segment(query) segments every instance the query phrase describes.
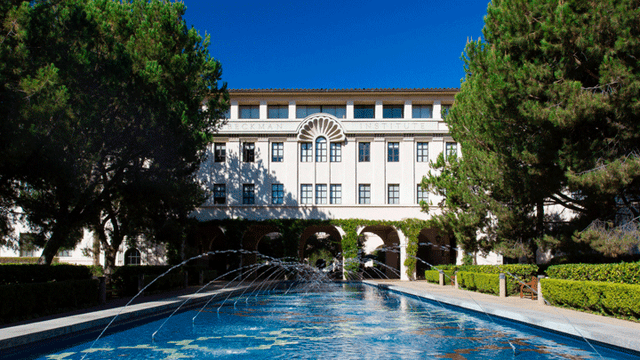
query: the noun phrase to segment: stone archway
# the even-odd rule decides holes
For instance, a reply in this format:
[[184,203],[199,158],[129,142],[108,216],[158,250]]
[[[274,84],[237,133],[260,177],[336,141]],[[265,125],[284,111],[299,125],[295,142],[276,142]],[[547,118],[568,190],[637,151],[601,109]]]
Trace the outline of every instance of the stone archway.
[[359,232],[360,236],[366,233],[370,233],[375,235],[381,239],[384,244],[384,267],[383,272],[387,278],[392,279],[402,278],[401,261],[401,249],[401,240],[399,232],[393,226],[379,225],[372,225],[362,228]]
[[[326,268],[331,272],[330,276],[342,278],[343,261],[344,257],[342,253],[342,239],[343,233],[340,232],[340,229],[332,225],[313,225],[304,229],[304,230],[300,236],[298,250],[298,257],[302,263],[309,254],[305,254],[308,242],[311,237],[317,234],[326,234],[325,241],[332,241],[329,239],[333,239],[334,243],[326,246],[332,248],[330,251],[339,264],[335,262],[324,264],[327,266],[331,266],[331,268]],[[316,264],[310,262],[309,266],[315,266]]]
[[196,245],[198,254],[202,254],[212,252],[209,256],[201,258],[196,261],[196,265],[216,270],[219,275],[226,273],[231,268],[235,268],[238,262],[238,256],[227,252],[215,253],[217,251],[229,250],[229,244],[228,239],[221,227],[216,225],[206,225],[199,228],[196,239]]
[[[241,244],[241,249],[250,253],[243,253],[241,267],[248,268],[257,263],[257,255],[258,245],[261,239],[268,234],[273,233],[281,233],[280,229],[273,225],[251,225],[244,233]],[[250,272],[248,278],[255,278],[255,272]]]
[[429,265],[455,264],[456,260],[455,241],[455,237],[433,228],[423,228],[418,235],[418,250],[416,255],[418,259],[416,263],[416,273],[418,279],[424,279],[424,271],[429,269]]

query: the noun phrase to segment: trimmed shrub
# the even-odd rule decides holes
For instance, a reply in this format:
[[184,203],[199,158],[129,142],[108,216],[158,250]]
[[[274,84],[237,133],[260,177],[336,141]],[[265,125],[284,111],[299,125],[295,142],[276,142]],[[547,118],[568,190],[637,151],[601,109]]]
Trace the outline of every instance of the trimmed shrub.
[[635,285],[611,283],[596,281],[581,281],[557,279],[542,279],[541,284],[544,299],[553,305],[567,307],[579,310],[584,310],[605,315],[610,315],[627,319],[631,319],[640,320],[640,285]]
[[90,267],[85,266],[65,264],[45,265],[22,264],[14,265],[9,264],[5,265],[0,265],[0,285],[32,283],[37,283],[55,281],[59,282],[69,280],[91,279],[92,275]]
[[468,290],[481,292],[495,295],[499,295],[499,274],[490,274],[478,273],[463,271],[458,271],[457,275],[460,287]]
[[640,285],[640,263],[619,263],[617,264],[570,264],[550,266],[545,273],[551,278],[581,281],[600,281],[614,283]]
[[12,284],[0,286],[0,323],[8,323],[53,314],[98,304],[99,281],[94,279],[59,281],[39,283]]
[[[437,270],[429,270],[425,271],[425,279],[429,282],[435,283],[439,283],[439,271]],[[445,275],[444,277],[444,281],[445,285],[451,285],[452,283],[452,279],[455,274],[455,271],[449,270],[445,270],[447,271],[443,271]]]

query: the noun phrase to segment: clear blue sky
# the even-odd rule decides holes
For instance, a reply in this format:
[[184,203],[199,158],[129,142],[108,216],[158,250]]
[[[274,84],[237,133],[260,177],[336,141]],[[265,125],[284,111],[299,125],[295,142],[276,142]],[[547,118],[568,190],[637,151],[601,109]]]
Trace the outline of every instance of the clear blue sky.
[[407,1],[347,0],[285,1],[183,0],[187,7],[185,19],[189,27],[194,26],[203,36],[205,32],[211,35],[210,54],[222,63],[224,80],[231,89],[300,88],[425,88],[458,87],[464,75],[461,57],[467,38],[479,39],[488,0],[423,0]]

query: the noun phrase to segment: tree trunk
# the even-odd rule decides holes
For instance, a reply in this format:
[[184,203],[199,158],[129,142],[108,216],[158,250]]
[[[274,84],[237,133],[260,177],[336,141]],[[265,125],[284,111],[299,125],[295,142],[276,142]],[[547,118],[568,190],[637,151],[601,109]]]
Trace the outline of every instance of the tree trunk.
[[65,242],[65,241],[71,234],[70,227],[65,224],[56,224],[53,229],[51,235],[49,239],[46,243],[37,264],[44,265],[51,265],[54,258],[60,248]]

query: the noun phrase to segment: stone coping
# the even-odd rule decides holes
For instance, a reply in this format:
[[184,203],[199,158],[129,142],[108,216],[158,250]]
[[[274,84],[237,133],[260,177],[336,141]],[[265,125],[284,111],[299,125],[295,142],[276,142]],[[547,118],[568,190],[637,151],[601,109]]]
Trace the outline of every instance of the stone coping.
[[514,297],[501,298],[496,296],[458,289],[450,285],[442,286],[422,281],[378,280],[365,280],[366,284],[396,292],[406,294],[508,320],[517,322],[579,339],[585,338],[600,345],[613,348],[640,357],[640,323],[608,317],[552,306],[543,305],[536,301]]

